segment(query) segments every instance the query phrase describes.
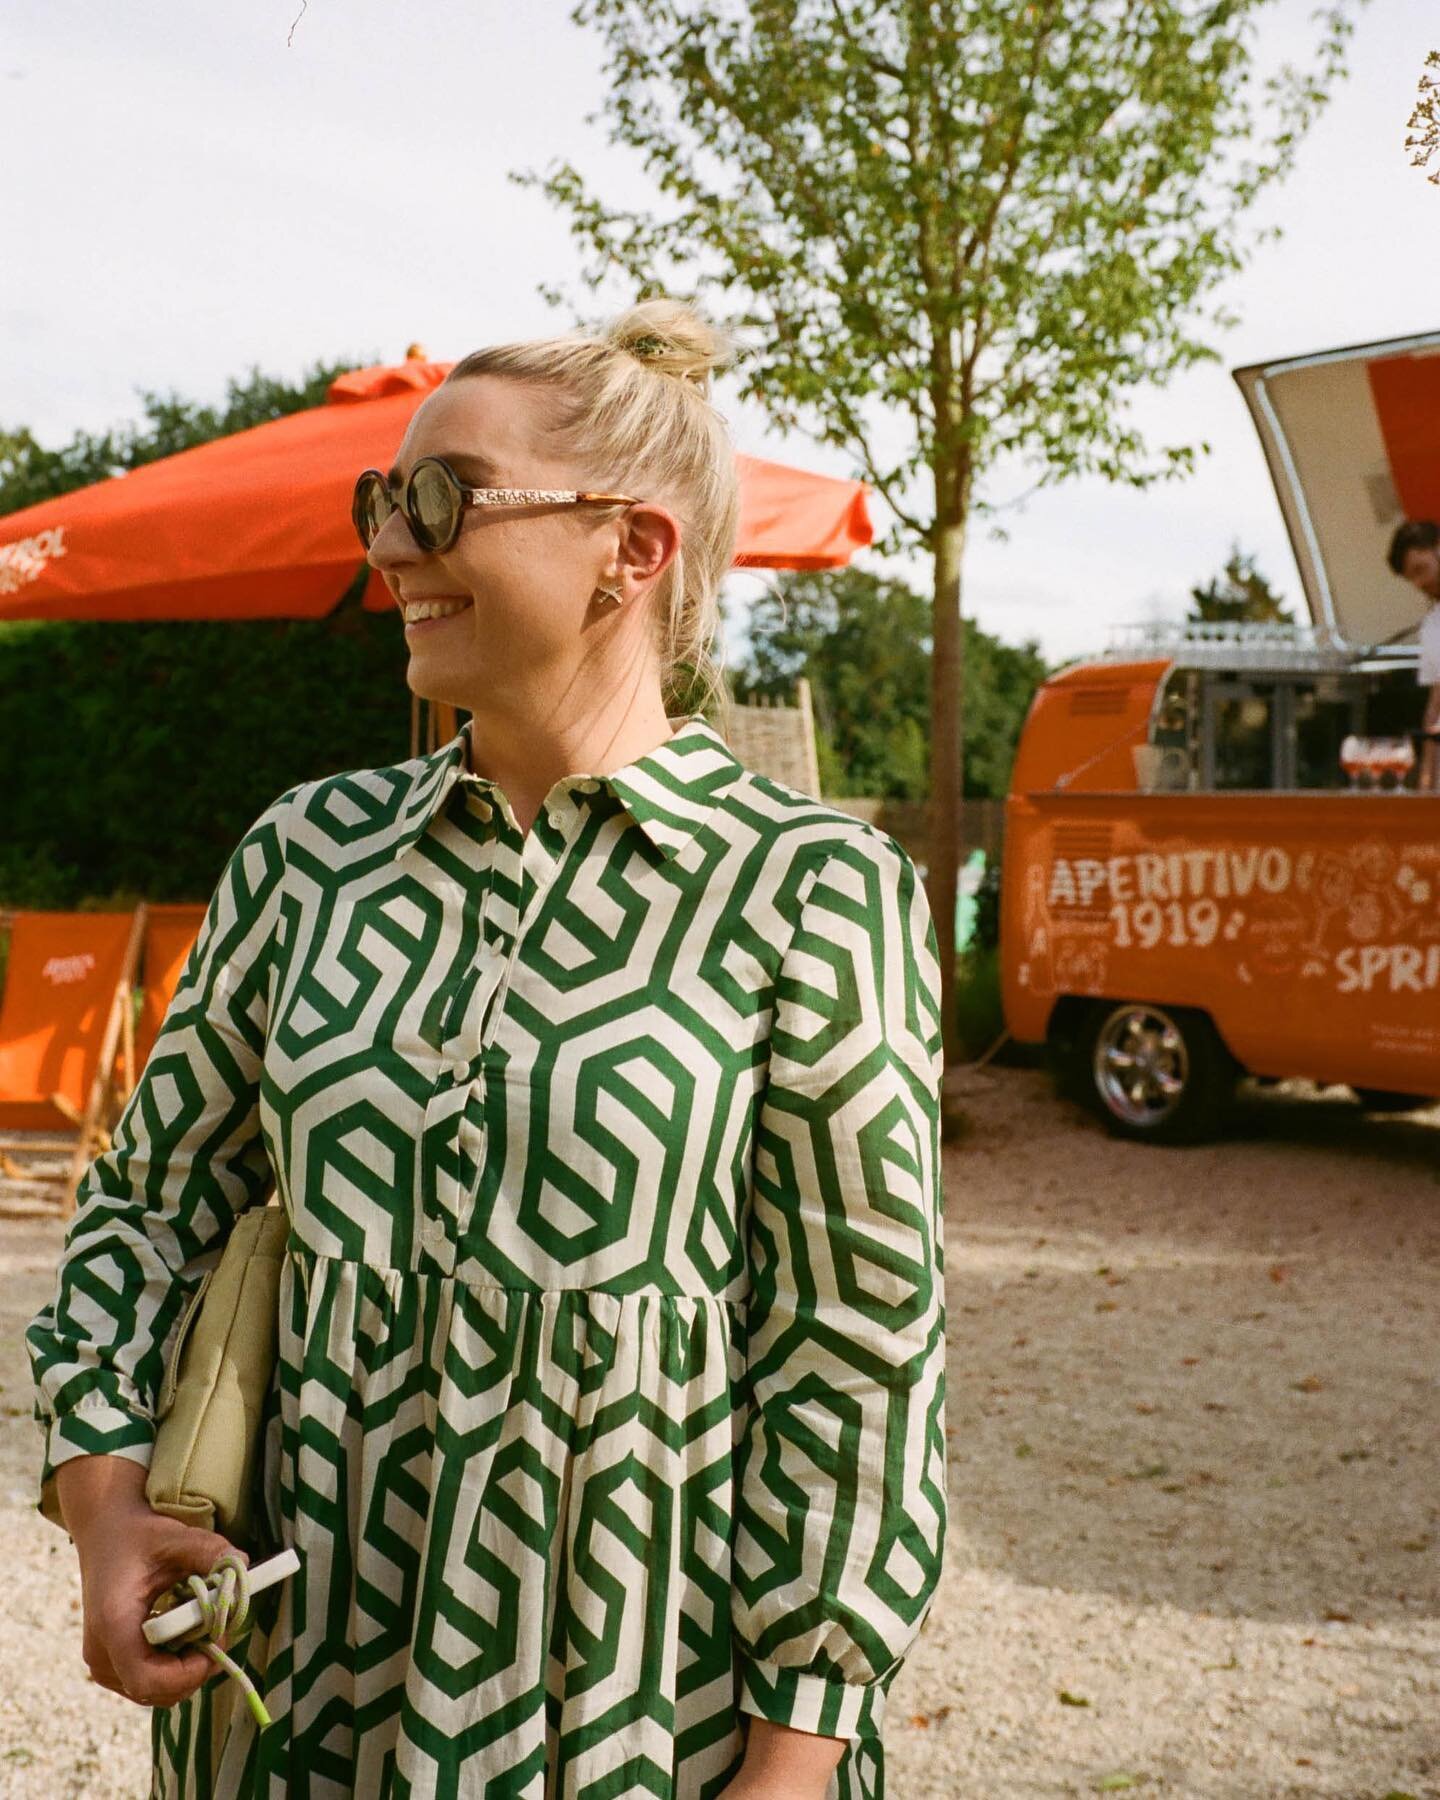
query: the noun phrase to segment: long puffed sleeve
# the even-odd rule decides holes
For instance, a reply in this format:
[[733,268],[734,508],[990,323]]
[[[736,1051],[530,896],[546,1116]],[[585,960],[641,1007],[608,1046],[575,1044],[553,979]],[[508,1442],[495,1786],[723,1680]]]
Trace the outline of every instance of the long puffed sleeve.
[[751,1411],[739,1458],[731,1617],[741,1650],[741,1709],[805,1731],[836,1737],[879,1736],[885,1691],[924,1621],[940,1571],[946,1529],[942,1200],[939,1165],[939,1092],[943,1066],[935,930],[923,887],[907,854],[887,835],[867,829],[831,852],[808,892],[780,976],[768,1074],[755,1145],[747,1351]]
[[52,1476],[62,1462],[85,1453],[119,1455],[149,1467],[167,1345],[208,1252],[219,1253],[239,1214],[265,1196],[271,1175],[257,1117],[270,976],[276,947],[291,789],[261,815],[228,859],[146,1066],[115,1128],[111,1147],[91,1161],[77,1191],[77,1207],[66,1236],[53,1300],[34,1318],[26,1334],[36,1392],[36,1417],[46,1435],[39,1504],[45,1516],[61,1523]]

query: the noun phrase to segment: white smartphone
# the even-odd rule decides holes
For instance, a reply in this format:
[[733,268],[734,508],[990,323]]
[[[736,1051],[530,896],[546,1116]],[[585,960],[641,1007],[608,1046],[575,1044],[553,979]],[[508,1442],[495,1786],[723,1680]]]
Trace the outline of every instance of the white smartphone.
[[[198,1602],[193,1597],[168,1611],[145,1620],[142,1627],[145,1637],[151,1645],[163,1645],[181,1636],[202,1623],[202,1613]],[[252,1596],[295,1573],[300,1567],[299,1557],[293,1549],[288,1548],[248,1570],[249,1589]]]

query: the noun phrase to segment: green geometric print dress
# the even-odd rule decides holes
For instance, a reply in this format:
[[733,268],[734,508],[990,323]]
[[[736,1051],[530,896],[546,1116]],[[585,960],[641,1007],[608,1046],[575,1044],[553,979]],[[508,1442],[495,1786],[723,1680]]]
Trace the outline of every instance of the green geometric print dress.
[[261,1598],[244,1654],[275,1722],[260,1734],[227,1680],[153,1716],[154,1800],[715,1800],[740,1767],[744,1712],[847,1740],[831,1800],[879,1800],[884,1696],[931,1603],[945,1540],[944,1326],[938,1133],[941,1044],[934,926],[914,865],[890,836],[744,766],[698,714],[655,750],[612,774],[559,780],[525,835],[500,787],[470,772],[465,731],[430,756],[299,784],[266,809],[228,860],[141,1082],[80,1188],[53,1299],[28,1330],[45,1442],[42,1495],[66,1457],[105,1452],[148,1464],[158,1392],[186,1302],[240,1213],[277,1189],[292,1224],[281,1284],[280,1353],[257,1498],[271,1541],[299,1551],[300,1573]]

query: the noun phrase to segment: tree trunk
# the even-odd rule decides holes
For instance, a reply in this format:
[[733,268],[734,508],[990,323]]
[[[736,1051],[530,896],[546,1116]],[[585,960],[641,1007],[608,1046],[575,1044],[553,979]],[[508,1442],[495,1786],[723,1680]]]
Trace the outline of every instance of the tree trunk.
[[934,920],[940,968],[943,1043],[946,1069],[959,1061],[961,1050],[955,999],[956,913],[961,856],[961,804],[963,792],[963,687],[964,647],[961,601],[961,571],[966,528],[966,509],[963,498],[942,492],[937,481],[937,512],[932,543],[934,555],[930,831],[926,888]]

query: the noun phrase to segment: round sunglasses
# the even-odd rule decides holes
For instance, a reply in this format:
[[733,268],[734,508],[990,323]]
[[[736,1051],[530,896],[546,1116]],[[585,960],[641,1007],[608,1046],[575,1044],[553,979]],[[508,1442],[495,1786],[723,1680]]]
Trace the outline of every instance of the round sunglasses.
[[467,506],[594,505],[630,506],[641,503],[629,496],[585,491],[471,487],[464,485],[445,461],[437,456],[418,460],[402,490],[396,494],[384,474],[375,468],[364,471],[356,481],[351,514],[362,545],[367,553],[383,525],[395,511],[401,512],[418,547],[435,554],[450,549],[458,538]]

